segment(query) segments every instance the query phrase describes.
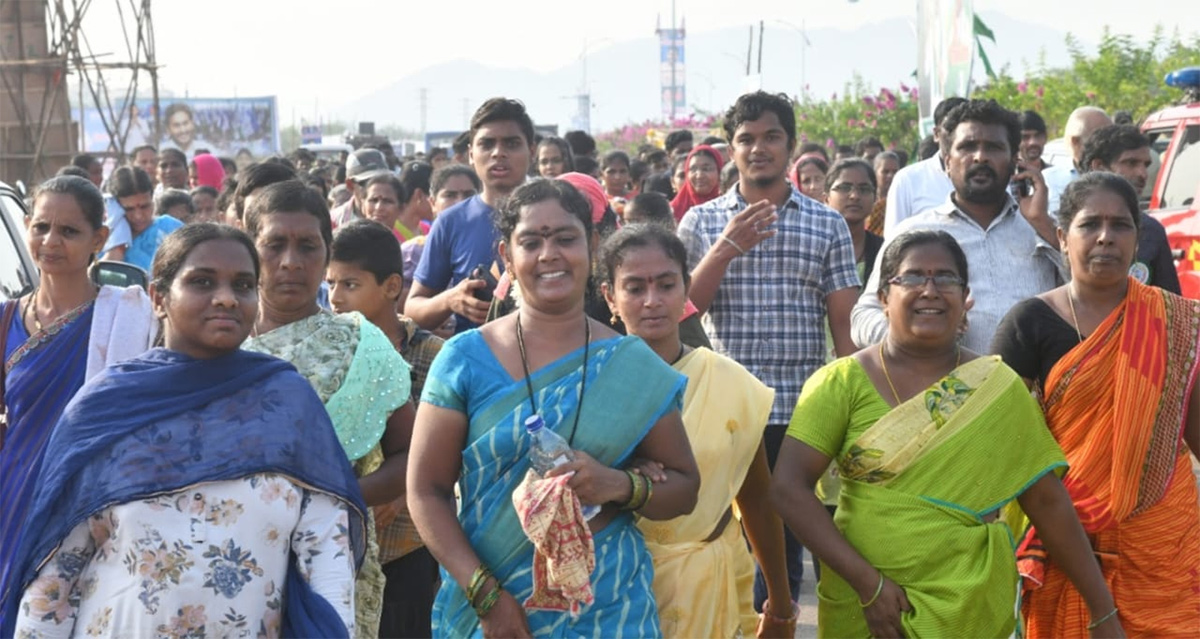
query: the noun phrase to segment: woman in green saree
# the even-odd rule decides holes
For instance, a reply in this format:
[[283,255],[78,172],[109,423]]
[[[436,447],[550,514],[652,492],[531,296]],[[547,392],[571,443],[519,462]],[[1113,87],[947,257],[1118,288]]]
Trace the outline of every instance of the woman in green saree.
[[[331,222],[323,199],[299,180],[285,180],[255,191],[245,210],[245,226],[258,251],[262,265],[259,312],[251,338],[242,347],[247,350],[268,354],[289,361],[313,386],[330,417],[344,453],[353,466],[367,507],[388,504],[403,495],[408,446],[415,412],[410,400],[410,369],[383,332],[357,313],[336,315],[319,307],[316,299],[329,262],[332,237]],[[356,635],[361,639],[377,638],[386,581],[379,562],[373,517],[367,527],[367,553],[355,584]]]
[[[890,323],[884,342],[827,365],[808,380],[799,399],[775,471],[771,493],[782,518],[824,565],[819,585],[818,634],[825,637],[1010,636],[1016,625],[1017,576],[1011,523],[1026,513],[1044,534],[1042,538],[1086,599],[1095,623],[1092,636],[1122,636],[1111,598],[1058,474],[1065,470],[1064,456],[1046,428],[1040,410],[1019,377],[995,356],[980,356],[959,347],[956,340],[966,312],[967,259],[953,237],[941,231],[915,231],[897,237],[884,252],[880,264],[881,298]],[[843,482],[836,515],[832,519],[812,489],[832,460],[837,460]]]

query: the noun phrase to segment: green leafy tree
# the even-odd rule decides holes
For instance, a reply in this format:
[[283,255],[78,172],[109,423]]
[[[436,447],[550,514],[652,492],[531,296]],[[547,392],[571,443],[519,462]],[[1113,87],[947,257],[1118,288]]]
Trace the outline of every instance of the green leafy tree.
[[1080,105],[1095,105],[1108,111],[1127,110],[1138,120],[1180,99],[1181,92],[1166,86],[1162,81],[1167,72],[1200,63],[1200,36],[1182,37],[1177,30],[1169,39],[1160,25],[1148,41],[1140,42],[1127,34],[1116,34],[1106,27],[1094,55],[1085,50],[1077,38],[1070,34],[1065,38],[1072,64],[1066,68],[1048,68],[1043,61],[1020,77],[1006,67],[986,84],[977,88],[973,97],[994,99],[1012,110],[1033,109],[1046,120],[1052,138],[1058,136],[1071,112]]

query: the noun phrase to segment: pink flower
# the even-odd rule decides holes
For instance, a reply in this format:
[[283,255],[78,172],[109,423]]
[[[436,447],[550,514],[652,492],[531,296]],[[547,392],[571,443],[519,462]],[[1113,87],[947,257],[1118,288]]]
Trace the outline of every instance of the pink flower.
[[910,90],[908,86],[902,82],[899,85],[899,87],[900,91],[904,93],[908,93]]
[[864,118],[865,117],[871,117],[875,115],[876,114],[875,110],[871,109],[866,109],[863,113]]
[[1097,95],[1095,92],[1089,91],[1086,95],[1087,99],[1093,103],[1096,99]]
[[1035,89],[1035,93],[1038,98],[1042,98],[1044,95],[1044,90],[1045,92],[1044,86],[1038,86],[1036,90]]
[[1028,81],[1023,81],[1018,83],[1016,88],[1019,94],[1025,94],[1028,90]]
[[856,126],[857,126],[857,121],[852,118],[847,120],[847,126],[852,128]]
[[917,99],[919,96],[919,87],[914,86],[911,90],[910,94],[913,99]]
[[890,90],[886,88],[882,88],[880,93],[882,98],[887,101],[895,101],[895,96]]
[[863,103],[868,106],[874,106],[875,100],[870,96],[863,96],[862,99]]
[[834,92],[831,97],[831,101],[837,101],[837,94],[838,93]]
[[826,147],[829,148],[833,148],[837,145],[836,144],[835,140],[832,138],[827,138],[826,143]]

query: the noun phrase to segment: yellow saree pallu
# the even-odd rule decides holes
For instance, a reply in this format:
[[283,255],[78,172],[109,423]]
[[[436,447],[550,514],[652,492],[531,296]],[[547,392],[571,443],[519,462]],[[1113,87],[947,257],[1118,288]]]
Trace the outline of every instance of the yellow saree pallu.
[[[1122,626],[1131,637],[1200,637],[1200,510],[1189,452],[1181,437],[1198,368],[1197,342],[1200,338],[1200,304],[1130,280],[1126,298],[1085,341],[1060,358],[1046,378],[1043,404],[1049,428],[1064,449],[1071,468],[1064,480],[1114,598]],[[1086,636],[1090,615],[1080,595],[1030,529],[1018,557],[1028,590],[1023,603],[1029,637]]]
[[660,624],[664,637],[734,637],[740,628],[743,636],[754,637],[758,617],[753,608],[754,563],[737,519],[730,520],[719,538],[707,542],[738,494],[759,446],[775,393],[731,359],[701,347],[678,362],[674,368],[688,377],[682,416],[702,480],[697,506],[691,514],[664,521],[640,520],[638,524],[654,563],[654,591],[659,606]]
[[[995,356],[981,357],[956,369],[926,391],[892,410],[862,435],[837,461],[844,481],[834,524],[866,560],[903,588],[913,609],[901,616],[906,637],[1007,637],[1017,625],[1015,608],[1018,577],[1014,557],[1014,538],[1004,517],[992,517],[1043,475],[1065,465],[1062,453],[1044,425],[1041,412],[1019,377]],[[820,637],[866,637],[870,634],[857,593],[840,575],[826,568],[818,585]]]

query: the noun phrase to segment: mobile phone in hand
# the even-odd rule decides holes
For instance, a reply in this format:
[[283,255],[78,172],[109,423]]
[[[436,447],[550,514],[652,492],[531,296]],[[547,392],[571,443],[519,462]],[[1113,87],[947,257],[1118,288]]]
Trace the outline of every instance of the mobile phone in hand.
[[1010,193],[1015,199],[1021,199],[1029,197],[1032,193],[1033,189],[1032,181],[1027,178],[1026,179],[1012,180],[1009,185]]
[[473,291],[473,296],[477,299],[484,302],[491,303],[494,297],[494,291],[498,283],[496,279],[491,273],[485,264],[478,264],[471,272],[469,279],[474,280],[481,280],[485,282],[485,286],[478,288]]

